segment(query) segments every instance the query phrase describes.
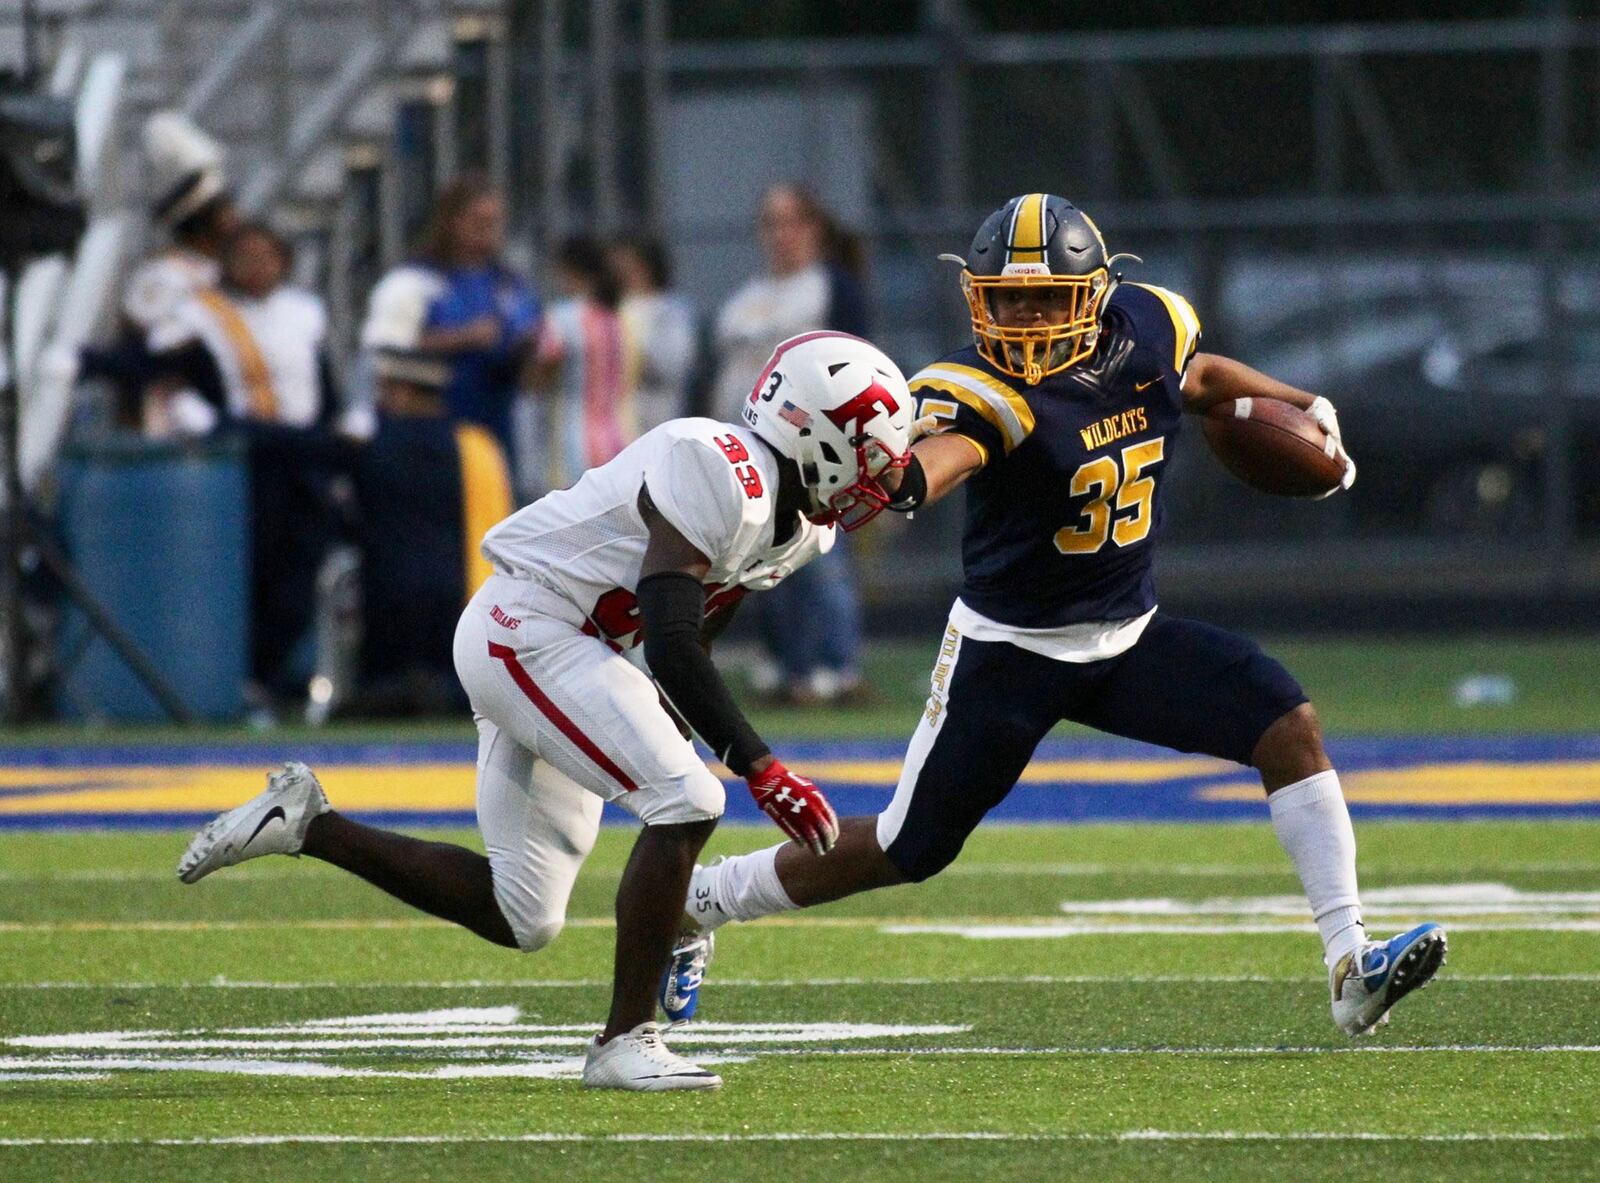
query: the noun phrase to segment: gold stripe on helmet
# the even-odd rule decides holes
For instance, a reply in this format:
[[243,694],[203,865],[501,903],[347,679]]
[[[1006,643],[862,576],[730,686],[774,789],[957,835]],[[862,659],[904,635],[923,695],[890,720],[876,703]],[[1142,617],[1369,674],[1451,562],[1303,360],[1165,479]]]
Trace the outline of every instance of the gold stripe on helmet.
[[1031,193],[1020,199],[1014,212],[1007,243],[1007,263],[1045,263],[1045,231],[1046,193]]

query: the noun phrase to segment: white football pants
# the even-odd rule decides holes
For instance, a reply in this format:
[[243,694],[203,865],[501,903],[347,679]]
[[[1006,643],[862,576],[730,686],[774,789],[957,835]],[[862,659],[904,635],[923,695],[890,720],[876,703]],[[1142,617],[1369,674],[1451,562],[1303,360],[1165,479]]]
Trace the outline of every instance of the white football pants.
[[473,707],[480,737],[477,767],[477,813],[493,875],[497,901],[522,949],[531,951],[548,943],[561,928],[577,871],[594,845],[604,801],[614,801],[651,825],[679,824],[718,818],[724,809],[724,789],[664,711],[654,681],[600,639],[582,632],[583,616],[563,596],[532,582],[496,573],[488,579],[465,609],[455,634],[454,664]]

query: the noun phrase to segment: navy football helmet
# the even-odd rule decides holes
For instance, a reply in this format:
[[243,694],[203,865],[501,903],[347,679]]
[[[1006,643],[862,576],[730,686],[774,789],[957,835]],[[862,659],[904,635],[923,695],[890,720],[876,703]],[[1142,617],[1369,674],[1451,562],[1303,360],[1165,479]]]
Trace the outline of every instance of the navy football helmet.
[[[1013,198],[987,218],[978,229],[966,259],[944,254],[939,258],[962,264],[962,289],[970,309],[975,342],[981,355],[998,369],[1031,385],[1088,357],[1097,344],[1101,313],[1117,279],[1108,269],[1115,259],[1133,256],[1108,256],[1103,237],[1091,219],[1062,197],[1038,192]],[[1067,294],[1069,313],[1063,324],[1014,327],[997,324],[993,300],[995,289],[1036,286],[1059,288]]]

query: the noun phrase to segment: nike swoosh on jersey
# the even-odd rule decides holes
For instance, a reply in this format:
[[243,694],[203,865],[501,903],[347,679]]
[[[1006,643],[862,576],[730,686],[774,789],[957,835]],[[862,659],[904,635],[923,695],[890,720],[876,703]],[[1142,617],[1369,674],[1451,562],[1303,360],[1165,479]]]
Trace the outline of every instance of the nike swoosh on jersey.
[[1135,384],[1135,392],[1141,392],[1159,380],[1160,379],[1152,379],[1140,384]]

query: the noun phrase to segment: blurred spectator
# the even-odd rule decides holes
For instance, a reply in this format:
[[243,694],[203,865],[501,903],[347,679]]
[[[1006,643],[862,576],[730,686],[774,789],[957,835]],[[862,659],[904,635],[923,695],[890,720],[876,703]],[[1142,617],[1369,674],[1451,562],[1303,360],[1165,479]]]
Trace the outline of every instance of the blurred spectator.
[[171,242],[133,269],[122,296],[123,333],[109,348],[84,350],[83,375],[109,379],[119,392],[116,418],[122,426],[144,429],[149,435],[194,434],[207,429],[206,411],[176,376],[158,374],[153,359],[152,334],[171,340],[174,318],[194,294],[218,285],[223,248],[241,221],[237,208],[225,185],[222,148],[178,112],[160,112],[150,117],[143,130],[144,152],[154,194],[150,217],[159,229],[169,234]]
[[293,257],[288,243],[265,225],[249,222],[239,227],[224,247],[219,285],[190,292],[151,333],[150,342],[158,371],[183,377],[187,390],[201,400],[200,405],[184,411],[181,422],[174,422],[179,434],[203,434],[223,420],[302,428],[320,424],[337,403],[325,344],[327,319],[323,301],[311,292],[285,284]]
[[412,350],[383,348],[373,353],[379,427],[371,441],[356,451],[353,467],[362,557],[362,638],[359,687],[341,714],[372,716],[432,715],[460,709],[466,705],[452,662],[452,637],[463,606],[490,572],[478,546],[489,527],[513,510],[506,460],[494,437],[479,425],[449,420],[443,395],[450,369],[441,358]]
[[[522,369],[530,357],[540,317],[540,306],[530,285],[502,262],[506,215],[503,194],[484,178],[470,173],[448,184],[437,199],[418,257],[387,274],[372,292],[368,322],[385,339],[409,338],[420,349],[447,359],[451,376],[444,395],[447,412],[452,418],[480,424],[492,432],[509,455],[513,453],[512,412]],[[364,333],[363,347],[376,347]]]
[[[760,206],[758,228],[769,271],[748,281],[721,308],[715,326],[717,361],[712,414],[738,422],[742,404],[774,347],[786,338],[809,330],[826,329],[868,336],[863,276],[864,262],[859,242],[837,225],[811,192],[795,184],[779,184],[767,189]],[[755,690],[788,704],[808,705],[856,698],[868,693],[859,670],[862,626],[860,602],[846,537],[841,533],[834,548],[758,599],[757,617],[765,647],[774,660],[751,671]]]
[[867,318],[862,276],[865,264],[858,240],[842,230],[809,191],[792,183],[770,186],[760,203],[758,234],[768,261],[768,273],[750,278],[722,307],[715,322],[716,375],[711,416],[735,423],[755,375],[761,371],[774,347],[782,340],[805,331],[825,328],[865,336]]
[[253,683],[246,698],[260,718],[302,699],[306,682],[295,653],[314,616],[316,575],[334,530],[325,426],[338,400],[324,346],[327,314],[319,297],[284,284],[293,261],[289,245],[265,225],[244,224],[229,240],[223,254],[220,286],[193,292],[151,333],[157,373],[177,379],[184,393],[171,399],[173,426],[184,434],[201,434],[219,426],[241,432],[247,443],[251,521],[251,666]]
[[607,462],[638,434],[628,397],[623,326],[618,311],[622,293],[600,244],[587,236],[575,236],[560,244],[554,260],[554,281],[561,300],[553,305],[540,334],[538,360],[533,372],[533,387],[543,395],[544,432],[548,447],[542,483],[547,490],[569,486],[588,468]]
[[648,237],[620,241],[609,249],[609,258],[623,293],[620,309],[628,348],[630,385],[639,434],[686,413],[687,387],[697,345],[695,317],[691,303],[685,297],[671,290],[671,277],[665,252],[659,241]]

